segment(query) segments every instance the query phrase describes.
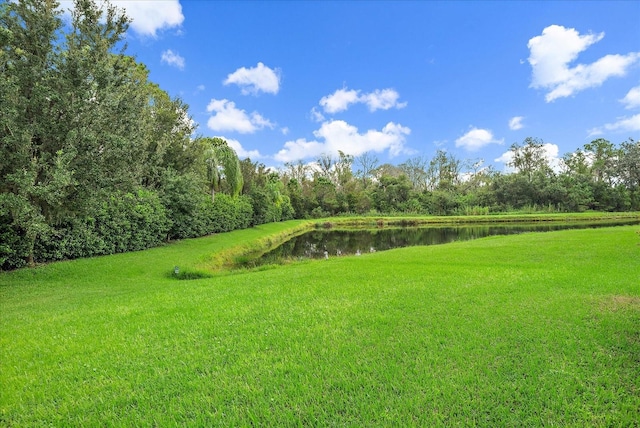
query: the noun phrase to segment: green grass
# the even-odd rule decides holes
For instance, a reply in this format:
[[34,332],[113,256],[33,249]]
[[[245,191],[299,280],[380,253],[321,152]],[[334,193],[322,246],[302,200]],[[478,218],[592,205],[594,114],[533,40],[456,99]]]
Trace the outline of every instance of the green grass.
[[230,273],[180,282],[170,276],[176,264],[189,271],[212,261],[211,254],[286,235],[306,222],[289,222],[181,242],[142,252],[60,263],[0,274],[0,426],[302,426],[637,426],[640,416],[640,238],[637,226],[525,234],[427,247],[418,247]]

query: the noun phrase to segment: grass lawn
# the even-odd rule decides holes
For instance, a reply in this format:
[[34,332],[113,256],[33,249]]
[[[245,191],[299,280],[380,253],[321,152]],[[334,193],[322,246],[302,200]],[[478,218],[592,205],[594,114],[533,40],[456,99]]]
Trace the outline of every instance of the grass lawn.
[[0,274],[0,426],[439,426],[637,426],[640,420],[640,245],[639,226],[522,234],[426,247],[416,247],[223,274],[182,282],[167,276],[174,266],[196,266],[210,259],[209,255],[236,245],[283,233],[303,222],[288,222],[176,243],[147,251],[59,263]]

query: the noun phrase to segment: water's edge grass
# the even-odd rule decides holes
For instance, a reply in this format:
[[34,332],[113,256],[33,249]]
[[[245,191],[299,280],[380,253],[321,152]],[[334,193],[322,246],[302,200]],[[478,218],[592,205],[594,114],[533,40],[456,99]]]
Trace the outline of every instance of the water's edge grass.
[[461,216],[402,216],[388,217],[382,216],[360,217],[335,217],[323,219],[307,220],[298,220],[281,223],[292,226],[250,242],[244,242],[205,257],[193,268],[188,268],[188,274],[178,279],[188,279],[211,276],[215,273],[223,272],[233,267],[243,266],[246,262],[263,254],[282,244],[283,242],[317,228],[334,229],[400,227],[448,226],[528,223],[555,223],[616,221],[630,219],[640,219],[640,212],[617,213],[589,212],[591,213],[547,214],[516,214]]

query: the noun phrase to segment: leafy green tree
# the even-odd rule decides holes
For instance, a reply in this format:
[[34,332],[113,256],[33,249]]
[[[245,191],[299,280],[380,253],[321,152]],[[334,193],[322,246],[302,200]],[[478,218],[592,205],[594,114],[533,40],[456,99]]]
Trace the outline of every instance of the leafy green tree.
[[318,209],[312,216],[316,217],[328,215],[333,215],[338,212],[338,207],[337,190],[335,184],[329,179],[323,176],[318,176],[313,183],[312,188],[315,205]]
[[269,174],[269,170],[263,163],[257,162],[252,162],[250,157],[240,161],[241,170],[243,177],[243,187],[242,194],[251,194],[254,188],[265,187]]
[[302,191],[302,187],[299,182],[295,178],[290,178],[286,185],[286,190],[289,197],[290,203],[292,207],[294,212],[293,217],[297,219],[305,218],[306,214],[304,208],[304,199]]
[[205,155],[205,160],[207,168],[207,179],[211,194],[212,201],[215,201],[215,193],[219,191],[223,185],[231,196],[238,196],[242,191],[244,180],[241,167],[240,162],[234,150],[229,146],[225,140],[217,138],[204,138],[203,142],[207,147]]
[[535,174],[549,174],[551,170],[546,154],[543,141],[535,138],[527,137],[521,146],[516,143],[512,144],[510,150],[512,155],[512,159],[507,165],[513,168],[520,174],[526,178],[529,183],[533,183]]
[[167,95],[149,83],[146,68],[124,53],[124,37],[130,21],[121,11],[107,3],[99,5],[92,0],[76,0],[69,26],[63,27],[58,2],[49,0],[22,0],[0,4],[0,104],[0,139],[1,143],[0,168],[0,216],[14,235],[26,243],[23,257],[33,264],[35,244],[39,236],[51,235],[50,229],[61,228],[73,233],[65,224],[83,225],[85,218],[95,217],[97,208],[114,195],[138,194],[141,187],[157,188],[162,186],[163,170],[172,169],[185,173],[200,154],[197,144],[191,144],[192,124],[186,117],[186,107],[177,100],[169,100]]
[[605,183],[610,186],[612,186],[616,173],[616,164],[619,154],[619,152],[614,145],[607,140],[600,138],[584,145],[584,149],[588,154],[591,161],[590,170],[594,180],[597,183]]
[[402,169],[398,166],[393,165],[389,163],[385,163],[377,167],[371,171],[372,178],[375,180],[380,181],[383,176],[393,177],[398,178],[403,175]]
[[135,64],[136,70],[140,75],[141,89],[146,95],[146,101],[143,115],[139,116],[139,124],[146,130],[142,185],[146,187],[157,188],[162,187],[162,177],[166,170],[171,170],[181,174],[195,173],[205,175],[205,170],[201,163],[206,147],[199,139],[190,138],[195,130],[195,126],[188,114],[188,106],[178,98],[172,98],[155,84],[147,81],[148,71],[142,64]]
[[412,187],[411,183],[406,176],[402,175],[398,177],[382,176],[380,179],[377,186],[373,192],[372,196],[376,209],[380,212],[388,213],[395,212],[403,212],[406,204],[410,199],[412,195]]
[[60,56],[56,44],[62,23],[56,10],[59,5],[56,1],[33,0],[0,4],[0,40],[2,44],[0,62],[1,71],[0,76],[0,139],[2,146],[0,161],[0,211],[10,219],[11,225],[26,242],[26,256],[30,264],[34,262],[33,252],[36,238],[48,229],[48,224],[59,217],[74,181],[69,165],[76,152],[75,148],[67,146],[59,135],[50,135],[50,129],[57,129],[58,115],[58,68]]
[[620,149],[620,155],[618,163],[618,174],[622,182],[626,187],[630,194],[631,209],[636,210],[640,209],[640,142],[629,138],[629,140],[622,143]]
[[563,202],[565,209],[569,211],[583,211],[592,207],[593,202],[593,189],[588,156],[583,150],[579,149],[574,152],[565,154],[562,160],[563,170],[559,178],[560,183],[566,191],[566,197]]
[[339,157],[335,163],[334,168],[335,181],[337,185],[341,189],[348,185],[352,181],[354,177],[352,168],[353,168],[354,157],[339,150],[338,153]]
[[450,154],[443,150],[438,150],[434,158],[430,161],[428,169],[426,172],[428,183],[428,189],[433,190],[454,191],[460,180],[461,161],[457,159],[454,155]]

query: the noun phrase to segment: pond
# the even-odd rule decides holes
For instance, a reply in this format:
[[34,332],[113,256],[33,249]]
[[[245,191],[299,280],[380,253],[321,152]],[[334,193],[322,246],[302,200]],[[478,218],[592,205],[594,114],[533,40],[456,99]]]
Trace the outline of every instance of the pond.
[[360,255],[364,253],[382,251],[401,247],[425,245],[434,245],[480,238],[488,236],[518,234],[526,232],[543,232],[568,229],[577,229],[640,224],[638,220],[624,221],[601,222],[557,223],[482,224],[451,226],[408,227],[399,228],[393,227],[385,227],[373,229],[316,229],[288,240],[276,248],[256,258],[243,262],[244,267],[253,267],[268,264],[277,264],[287,261]]

